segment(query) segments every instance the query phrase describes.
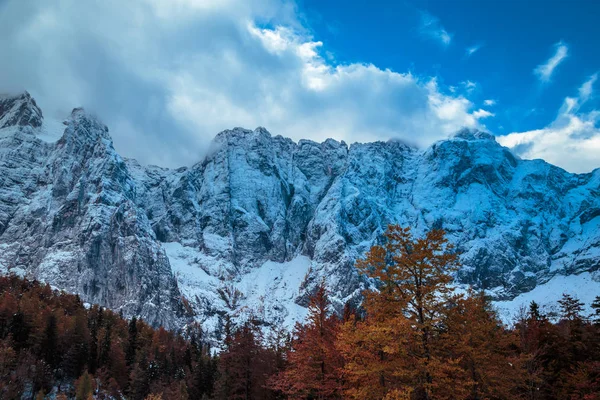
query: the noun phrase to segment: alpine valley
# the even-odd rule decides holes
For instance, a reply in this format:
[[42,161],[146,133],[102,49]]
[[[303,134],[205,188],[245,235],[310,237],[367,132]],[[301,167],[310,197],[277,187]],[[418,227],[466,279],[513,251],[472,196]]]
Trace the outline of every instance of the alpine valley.
[[64,122],[46,121],[32,96],[25,93],[0,98],[0,271],[35,278],[71,293],[78,293],[84,301],[121,311],[125,317],[140,316],[151,324],[177,329],[196,319],[207,332],[219,332],[226,314],[240,321],[252,315],[265,324],[283,324],[288,327],[305,316],[308,297],[323,280],[337,309],[341,310],[346,302],[360,302],[360,291],[371,284],[354,269],[354,261],[379,240],[390,222],[410,227],[419,234],[433,228],[443,228],[459,253],[462,266],[455,279],[458,285],[488,290],[507,319],[520,305],[534,299],[542,304],[559,298],[563,291],[573,291],[588,305],[600,288],[600,168],[588,174],[573,174],[540,160],[521,160],[496,142],[491,134],[466,129],[423,150],[396,141],[348,144],[329,139],[322,143],[272,136],[265,128],[228,130],[217,134],[207,155],[194,166],[174,169],[140,165],[137,161],[123,158],[115,151],[107,126],[82,109],[75,109]]

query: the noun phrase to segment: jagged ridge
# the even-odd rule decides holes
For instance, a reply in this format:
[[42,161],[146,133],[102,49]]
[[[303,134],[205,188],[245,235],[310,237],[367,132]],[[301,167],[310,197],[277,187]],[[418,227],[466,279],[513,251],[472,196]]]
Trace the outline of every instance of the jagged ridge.
[[0,137],[0,243],[2,268],[36,276],[64,289],[80,293],[88,301],[123,309],[126,315],[138,314],[154,323],[177,327],[189,319],[179,298],[183,293],[195,315],[210,330],[219,330],[219,317],[226,312],[241,318],[250,312],[267,322],[291,322],[302,317],[307,294],[324,278],[338,307],[348,300],[356,300],[365,284],[353,269],[353,262],[380,237],[388,222],[411,226],[418,232],[433,228],[444,228],[461,253],[462,268],[456,279],[489,290],[498,300],[509,299],[548,281],[554,276],[596,271],[600,263],[600,170],[576,176],[540,160],[520,160],[485,132],[465,130],[422,151],[395,141],[349,145],[330,139],[322,143],[303,140],[297,143],[280,136],[271,136],[263,127],[252,131],[238,128],[218,134],[206,158],[192,167],[170,170],[121,159],[115,151],[106,127],[80,109],[67,120],[64,135],[55,143],[45,143],[35,136],[40,125],[29,124]]

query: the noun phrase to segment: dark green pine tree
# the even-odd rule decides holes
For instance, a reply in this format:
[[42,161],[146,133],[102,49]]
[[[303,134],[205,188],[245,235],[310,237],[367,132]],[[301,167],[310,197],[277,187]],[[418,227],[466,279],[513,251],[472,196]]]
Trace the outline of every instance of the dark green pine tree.
[[192,390],[193,398],[201,399],[208,392],[206,385],[207,367],[204,355],[200,352],[193,372],[194,374],[192,384]]
[[234,381],[234,378],[232,374],[233,366],[233,360],[228,355],[232,352],[234,343],[233,342],[232,325],[230,317],[226,314],[225,318],[224,331],[225,334],[223,343],[224,347],[224,350],[221,354],[219,360],[219,377],[216,390],[216,398],[221,399],[228,399],[232,397]]
[[590,318],[595,325],[600,325],[600,296],[596,296],[594,300],[591,305],[591,307],[593,310],[592,315],[591,313]]
[[87,362],[89,353],[89,332],[87,324],[87,317],[83,308],[82,307],[75,315],[74,327],[68,338],[67,342],[69,346],[63,359],[66,375],[76,380],[83,372],[83,369]]
[[25,316],[22,311],[17,311],[13,316],[11,320],[10,327],[9,331],[12,336],[12,339],[14,343],[14,348],[18,351],[27,346],[28,341],[31,329],[25,318]]
[[568,294],[563,294],[562,298],[558,301],[561,311],[561,321],[565,329],[564,332],[568,341],[568,350],[570,354],[571,363],[576,363],[585,360],[587,356],[588,350],[586,343],[584,340],[584,320],[582,314],[584,304],[577,298]]
[[209,397],[213,397],[215,391],[216,381],[218,376],[219,360],[218,356],[212,356],[209,348],[207,352],[208,356],[208,374],[205,380],[207,386],[207,390]]
[[135,362],[135,358],[137,346],[137,332],[138,334],[137,325],[137,318],[133,317],[129,323],[128,330],[128,343],[126,355],[126,362],[128,366],[133,364]]
[[106,325],[105,334],[100,347],[100,351],[99,358],[98,367],[106,366],[107,367],[109,366],[111,346],[112,325],[109,319]]
[[530,319],[538,321],[543,318],[540,312],[539,306],[535,301],[531,301],[530,305],[529,306],[529,315]]
[[140,361],[135,364],[131,373],[130,382],[130,395],[133,400],[141,400],[145,399],[148,394],[150,390],[150,385],[149,366],[145,352],[141,350]]
[[44,331],[41,344],[42,356],[45,362],[53,369],[57,366],[59,361],[58,342],[57,321],[56,317],[52,312],[48,317]]
[[184,357],[183,362],[184,360],[184,365],[191,371],[193,368],[192,362],[193,358],[192,354],[191,345],[189,344],[187,344],[185,350]]
[[97,338],[99,324],[98,323],[98,313],[94,310],[88,314],[88,324],[90,331],[89,353],[88,362],[88,369],[91,374],[95,374],[97,368],[98,358],[98,336]]
[[103,307],[99,307],[98,311],[97,320],[97,326],[98,328],[102,327],[102,326],[104,322],[104,309]]
[[560,307],[561,313],[561,317],[563,320],[572,321],[583,320],[581,315],[583,308],[583,303],[578,299],[570,294],[564,293],[561,298],[558,302]]

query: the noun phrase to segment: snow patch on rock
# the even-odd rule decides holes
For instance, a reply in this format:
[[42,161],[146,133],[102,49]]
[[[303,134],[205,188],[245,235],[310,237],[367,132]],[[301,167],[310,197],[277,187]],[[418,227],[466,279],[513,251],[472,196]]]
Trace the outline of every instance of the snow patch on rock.
[[500,317],[508,324],[513,323],[523,309],[527,311],[531,302],[534,301],[539,304],[542,313],[559,313],[558,302],[564,294],[569,294],[577,298],[584,303],[584,314],[587,315],[592,311],[590,305],[599,294],[600,284],[600,274],[585,272],[577,275],[558,275],[554,277],[547,282],[536,287],[532,290],[522,294],[509,301],[500,301],[494,303]]

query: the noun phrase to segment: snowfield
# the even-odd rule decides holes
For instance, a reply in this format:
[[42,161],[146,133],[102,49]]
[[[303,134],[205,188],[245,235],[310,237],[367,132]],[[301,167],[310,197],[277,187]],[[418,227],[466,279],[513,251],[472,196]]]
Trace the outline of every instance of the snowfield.
[[592,311],[590,306],[596,296],[600,296],[600,274],[585,272],[577,275],[557,275],[544,284],[538,286],[532,290],[522,294],[509,301],[499,301],[494,303],[499,315],[505,323],[510,324],[514,322],[521,312],[523,310],[527,311],[531,302],[534,301],[540,305],[541,312],[552,315],[559,312],[557,301],[561,299],[563,294],[569,294],[577,298],[584,303],[584,315],[589,315]]

